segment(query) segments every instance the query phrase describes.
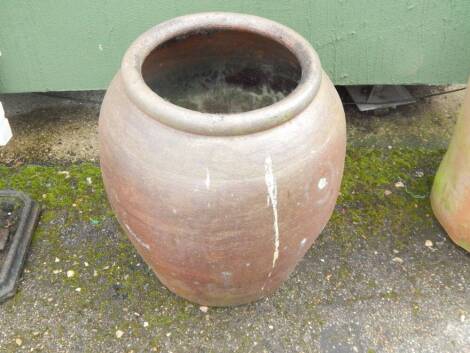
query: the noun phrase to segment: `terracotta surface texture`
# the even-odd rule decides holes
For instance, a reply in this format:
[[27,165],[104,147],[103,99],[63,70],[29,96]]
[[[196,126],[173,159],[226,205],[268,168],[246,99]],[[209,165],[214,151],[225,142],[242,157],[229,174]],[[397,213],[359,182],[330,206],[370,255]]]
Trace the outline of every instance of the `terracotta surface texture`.
[[[286,27],[258,17],[224,13],[208,13],[177,18],[155,27],[138,38],[126,53],[120,70],[109,87],[102,106],[99,123],[101,167],[107,195],[119,221],[131,241],[162,282],[176,294],[200,304],[219,306],[242,304],[267,296],[280,286],[314,242],[332,214],[340,187],[345,156],[346,136],[344,112],[335,88],[321,68],[317,55],[304,39]],[[202,88],[212,87],[218,92],[229,92],[221,105],[205,102],[192,110],[171,103],[194,79],[204,83],[187,91],[189,95]],[[254,110],[231,112],[234,88],[239,91],[242,102],[249,98]],[[271,100],[267,104],[258,104],[267,94]]]
[[435,178],[431,196],[433,210],[439,221],[445,229],[450,237],[454,242],[468,251],[470,251],[470,92],[467,88],[467,93],[448,149],[439,168]]

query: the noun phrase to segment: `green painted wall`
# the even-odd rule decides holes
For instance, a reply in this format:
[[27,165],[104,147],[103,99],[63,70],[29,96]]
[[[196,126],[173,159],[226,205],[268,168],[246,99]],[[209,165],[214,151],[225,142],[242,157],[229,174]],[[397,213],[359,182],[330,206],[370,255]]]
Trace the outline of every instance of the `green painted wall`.
[[159,22],[179,15],[210,10],[243,12],[264,16],[292,27],[306,37],[318,51],[324,67],[336,84],[395,83],[421,83],[436,84],[465,82],[470,72],[470,0],[217,0],[143,0],[139,1],[119,0],[0,0],[0,92],[101,89],[106,87],[119,66],[124,51],[137,35]]

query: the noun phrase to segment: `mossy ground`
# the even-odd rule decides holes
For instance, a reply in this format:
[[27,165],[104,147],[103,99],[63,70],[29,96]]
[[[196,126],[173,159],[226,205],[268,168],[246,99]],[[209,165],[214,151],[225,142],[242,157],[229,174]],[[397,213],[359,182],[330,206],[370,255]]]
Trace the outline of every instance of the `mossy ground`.
[[[413,273],[405,273],[408,283],[388,286],[381,281],[395,276],[369,275],[369,265],[353,260],[366,250],[367,255],[374,251],[386,254],[374,265],[386,272],[384,265],[395,266],[390,259],[412,252],[417,243],[423,243],[423,232],[436,233],[438,226],[433,219],[428,199],[434,173],[444,151],[405,148],[380,149],[351,147],[348,152],[341,192],[335,212],[324,233],[295,274],[272,298],[251,305],[234,308],[210,309],[208,314],[202,313],[198,307],[173,295],[161,285],[137,254],[120,230],[107,203],[98,166],[91,163],[47,166],[30,164],[17,167],[0,166],[0,188],[11,188],[24,191],[42,204],[42,218],[34,236],[31,253],[19,292],[14,298],[1,306],[0,352],[9,352],[26,347],[48,352],[60,351],[101,352],[113,351],[105,347],[120,347],[121,351],[188,351],[199,335],[199,351],[217,352],[219,343],[228,339],[235,351],[271,351],[270,347],[281,349],[298,346],[305,351],[312,345],[322,345],[322,336],[315,336],[325,327],[331,324],[329,316],[324,314],[325,307],[353,307],[358,303],[382,301],[389,303],[412,303],[411,315],[420,316],[422,291],[417,284],[421,275],[430,269],[427,260],[415,260]],[[40,306],[33,319],[16,323],[17,311],[26,313],[36,306]],[[359,343],[364,350],[374,351],[384,345],[378,340]],[[121,340],[115,337],[117,329],[125,332]],[[306,327],[311,329],[307,341],[304,336]],[[456,285],[452,279],[448,279],[448,285]],[[289,325],[286,329],[279,330],[280,325]],[[267,322],[261,319],[265,310]],[[21,347],[14,341],[21,338]],[[243,329],[237,330],[237,321]],[[322,265],[326,258],[329,266]]]
[[[390,234],[397,235],[393,240],[396,249],[401,250],[407,245],[407,241],[412,235],[414,229],[433,224],[432,213],[429,201],[429,196],[435,171],[438,166],[444,152],[443,150],[428,150],[416,148],[375,149],[367,148],[352,148],[348,151],[345,167],[345,174],[337,207],[332,219],[331,226],[341,225],[342,222],[353,223],[355,230],[355,234],[344,234],[337,232],[343,238],[338,240],[346,247],[348,243],[346,237],[351,237],[353,242],[358,236],[371,241],[385,241],[390,238]],[[388,231],[384,233],[384,225]]]
[[[86,162],[98,159],[97,127],[98,105],[64,100],[10,95],[1,97],[14,131],[14,140],[0,151],[0,188],[14,188],[28,193],[43,205],[41,221],[35,233],[25,271],[16,296],[0,305],[0,352],[153,352],[305,352],[464,352],[470,345],[470,255],[452,243],[432,215],[428,198],[434,175],[448,142],[460,100],[458,95],[437,97],[422,103],[401,108],[384,117],[364,115],[347,106],[349,143],[342,189],[335,212],[324,231],[291,277],[274,295],[253,304],[231,308],[210,308],[206,314],[197,306],[175,296],[162,286],[140,258],[121,231],[107,203],[98,165]],[[22,112],[14,116],[14,105]],[[121,338],[115,337],[118,330],[124,332]],[[433,243],[431,247],[424,246],[427,239]]]

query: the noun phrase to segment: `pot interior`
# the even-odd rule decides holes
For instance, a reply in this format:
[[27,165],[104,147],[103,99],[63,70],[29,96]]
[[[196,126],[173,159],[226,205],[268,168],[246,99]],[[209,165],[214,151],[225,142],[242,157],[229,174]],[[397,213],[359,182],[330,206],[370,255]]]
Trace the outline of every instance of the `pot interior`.
[[142,68],[142,76],[148,86],[161,97],[172,103],[185,108],[206,113],[240,113],[268,106],[282,99],[296,88],[301,78],[301,67],[295,55],[280,43],[256,33],[234,30],[212,30],[193,32],[170,40],[155,48],[144,61]]

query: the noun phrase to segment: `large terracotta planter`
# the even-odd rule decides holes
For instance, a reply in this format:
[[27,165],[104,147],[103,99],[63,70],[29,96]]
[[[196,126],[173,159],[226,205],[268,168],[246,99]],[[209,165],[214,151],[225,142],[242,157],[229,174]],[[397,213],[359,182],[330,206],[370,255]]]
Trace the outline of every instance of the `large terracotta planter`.
[[[450,237],[455,243],[470,252],[470,92],[467,87],[467,91],[463,106],[460,114],[448,149],[440,165],[435,177],[431,197],[431,203],[435,215]],[[468,87],[470,87],[470,81]]]
[[272,293],[289,275],[325,226],[334,208],[341,180],[345,155],[345,121],[342,106],[334,87],[322,69],[316,53],[304,39],[289,28],[259,17],[228,13],[204,13],[177,18],[154,27],[139,37],[128,50],[103,102],[100,118],[101,165],[107,194],[119,221],[137,250],[169,289],[184,298],[205,305],[232,305],[250,302]]

